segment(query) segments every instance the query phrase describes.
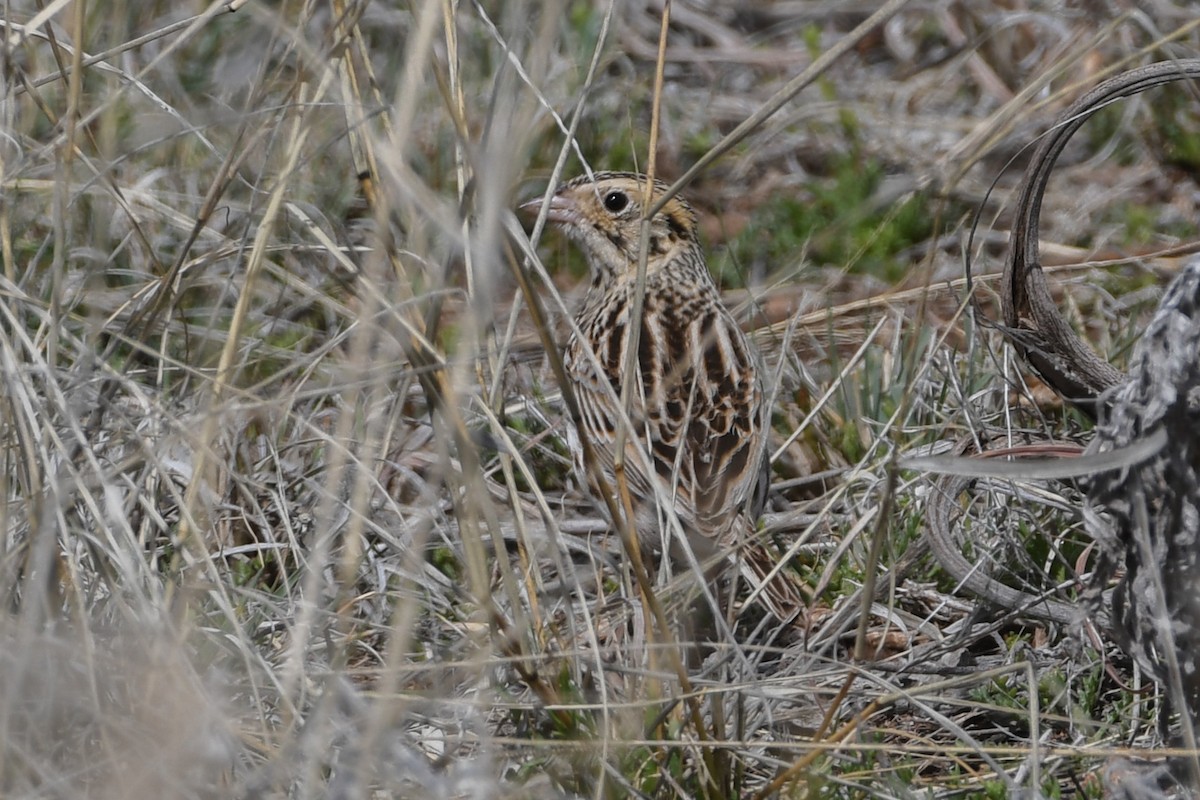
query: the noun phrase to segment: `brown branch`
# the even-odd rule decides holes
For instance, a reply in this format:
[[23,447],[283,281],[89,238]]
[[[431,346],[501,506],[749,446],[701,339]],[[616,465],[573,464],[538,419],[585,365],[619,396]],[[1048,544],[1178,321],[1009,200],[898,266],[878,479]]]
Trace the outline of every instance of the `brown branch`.
[[1095,112],[1115,101],[1176,80],[1200,78],[1200,59],[1188,59],[1154,64],[1126,72],[1102,83],[1071,105],[1039,145],[1025,174],[1017,205],[1018,214],[1010,240],[1010,247],[1001,286],[1003,315],[1009,339],[1038,375],[1060,395],[1095,418],[1102,393],[1125,380],[1122,373],[1100,357],[1074,333],[1053,302],[1039,261],[1038,232],[1042,200],[1050,174],[1070,138]]

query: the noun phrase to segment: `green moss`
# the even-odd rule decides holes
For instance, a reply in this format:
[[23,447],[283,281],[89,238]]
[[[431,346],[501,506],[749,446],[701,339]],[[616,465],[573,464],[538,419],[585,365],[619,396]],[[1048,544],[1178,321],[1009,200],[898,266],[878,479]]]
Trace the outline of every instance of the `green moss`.
[[1194,93],[1190,87],[1171,86],[1165,88],[1149,105],[1155,125],[1154,139],[1163,158],[1167,163],[1192,173],[1194,177],[1200,176],[1200,115],[1194,101]]
[[1094,114],[1085,127],[1087,137],[1092,150],[1098,152],[1105,147],[1114,146],[1114,152],[1110,160],[1123,166],[1134,164],[1147,149],[1167,163],[1195,174],[1200,173],[1200,113],[1197,112],[1191,90],[1182,86],[1169,86],[1158,89],[1146,106],[1151,119],[1131,123],[1128,108],[1125,104],[1117,104],[1103,108]]
[[1154,203],[1147,205],[1129,200],[1116,202],[1105,209],[1097,229],[1102,230],[1115,227],[1120,231],[1115,240],[1118,245],[1144,247],[1150,245],[1161,245],[1190,238],[1194,232],[1194,225],[1182,221],[1165,225],[1161,222],[1162,214],[1162,206]]
[[1137,150],[1134,139],[1125,123],[1126,110],[1119,104],[1103,107],[1089,119],[1081,135],[1086,135],[1090,151],[1099,152],[1107,147],[1114,147],[1109,160],[1126,167],[1137,160]]
[[752,223],[713,259],[718,279],[726,286],[736,283],[737,275],[757,271],[756,266],[769,271],[793,265],[804,254],[814,263],[846,267],[852,272],[874,275],[893,283],[903,277],[912,265],[901,253],[931,235],[934,216],[927,195],[916,194],[886,209],[877,209],[872,201],[886,173],[879,161],[864,162],[847,155],[836,160],[828,174],[809,185],[807,195],[780,195],[771,203],[756,210]]
[[[574,39],[573,49],[577,49],[581,53],[590,53],[594,51],[597,42],[603,25],[605,10],[602,5],[592,2],[575,2],[570,5],[566,18],[568,26],[572,33],[570,38]],[[581,60],[582,65],[586,63]]]
[[[538,487],[545,491],[552,491],[564,489],[572,475],[571,461],[572,457],[564,440],[552,431],[548,431],[542,419],[536,416],[513,416],[505,418],[510,437],[518,449],[520,457],[534,477]],[[513,469],[513,480],[518,490],[523,492],[533,490],[520,469]],[[538,396],[539,403],[545,403],[544,398]]]
[[[1162,279],[1152,271],[1140,269],[1106,271],[1101,279],[1101,284],[1104,290],[1117,297],[1121,297],[1148,289],[1163,286]],[[1151,302],[1151,309],[1156,303]]]
[[1009,796],[1007,784],[1002,781],[993,780],[991,781],[986,781],[983,785],[984,796],[990,800],[1003,800]]
[[446,547],[434,547],[430,553],[429,558],[429,563],[449,578],[456,581],[462,579],[462,569],[453,551]]
[[999,708],[1011,709],[1022,712],[1027,711],[1027,703],[1024,697],[1023,686],[1020,680],[1011,675],[1006,674],[998,676],[988,683],[972,689],[969,693],[969,697],[974,701]]

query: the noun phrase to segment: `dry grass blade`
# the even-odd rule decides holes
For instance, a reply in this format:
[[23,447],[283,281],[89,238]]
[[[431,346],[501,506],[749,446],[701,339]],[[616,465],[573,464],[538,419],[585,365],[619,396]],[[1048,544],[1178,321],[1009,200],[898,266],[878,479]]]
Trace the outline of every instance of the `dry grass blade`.
[[[1159,454],[1169,442],[1166,430],[1159,429],[1128,446],[1089,455],[1081,455],[1078,446],[1063,448],[1031,446],[1017,452],[1015,448],[987,451],[974,458],[955,456],[930,456],[900,460],[899,466],[905,469],[971,478],[1015,478],[1035,480],[1062,480],[1085,477],[1099,473],[1126,469],[1137,465]],[[1013,458],[1009,461],[1001,461],[1002,458]]]

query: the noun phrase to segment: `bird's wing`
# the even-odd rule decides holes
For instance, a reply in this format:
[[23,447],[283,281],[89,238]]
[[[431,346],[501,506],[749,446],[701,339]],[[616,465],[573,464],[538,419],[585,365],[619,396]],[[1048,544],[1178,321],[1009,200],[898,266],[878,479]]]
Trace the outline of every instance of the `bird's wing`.
[[[601,367],[579,342],[573,341],[568,356],[571,371],[576,377],[575,390],[579,408],[582,433],[587,438],[599,472],[609,484],[610,491],[616,492],[614,456],[620,419],[618,385],[606,374],[610,367]],[[642,466],[646,459],[638,450],[638,438],[626,432],[626,447],[625,472],[631,495],[635,498],[645,498],[653,495]],[[577,468],[581,470],[594,490],[595,486],[579,451],[577,455]],[[617,334],[618,344],[623,345],[624,337]],[[635,411],[632,418],[637,421],[642,416]],[[642,406],[635,400],[636,409]]]
[[[642,332],[652,346],[640,353],[645,382],[658,375],[658,383],[646,397],[648,416],[657,435],[650,444],[657,474],[676,487],[676,506],[689,526],[707,537],[721,537],[744,508],[761,473],[762,395],[756,361],[746,339],[730,314],[720,305],[706,305],[689,318],[660,315],[662,330],[649,326]],[[659,360],[647,366],[647,355]]]
[[760,414],[762,395],[756,363],[744,336],[731,316],[723,308],[702,323],[699,333],[703,338],[702,368],[697,369],[694,395],[697,401],[696,412],[690,419],[687,434],[694,475],[693,499],[698,529],[718,536],[732,519],[741,513],[758,479],[761,467],[759,442],[764,434]]

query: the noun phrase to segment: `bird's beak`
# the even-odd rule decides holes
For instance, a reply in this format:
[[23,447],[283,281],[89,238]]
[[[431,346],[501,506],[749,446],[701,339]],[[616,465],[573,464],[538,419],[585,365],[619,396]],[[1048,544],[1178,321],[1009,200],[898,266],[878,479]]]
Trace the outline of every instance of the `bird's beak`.
[[[548,204],[547,221],[558,224],[567,224],[580,221],[580,217],[576,203],[570,198],[556,193],[550,199]],[[519,210],[526,213],[535,215],[540,212],[544,200],[540,198],[529,201],[519,206]]]

